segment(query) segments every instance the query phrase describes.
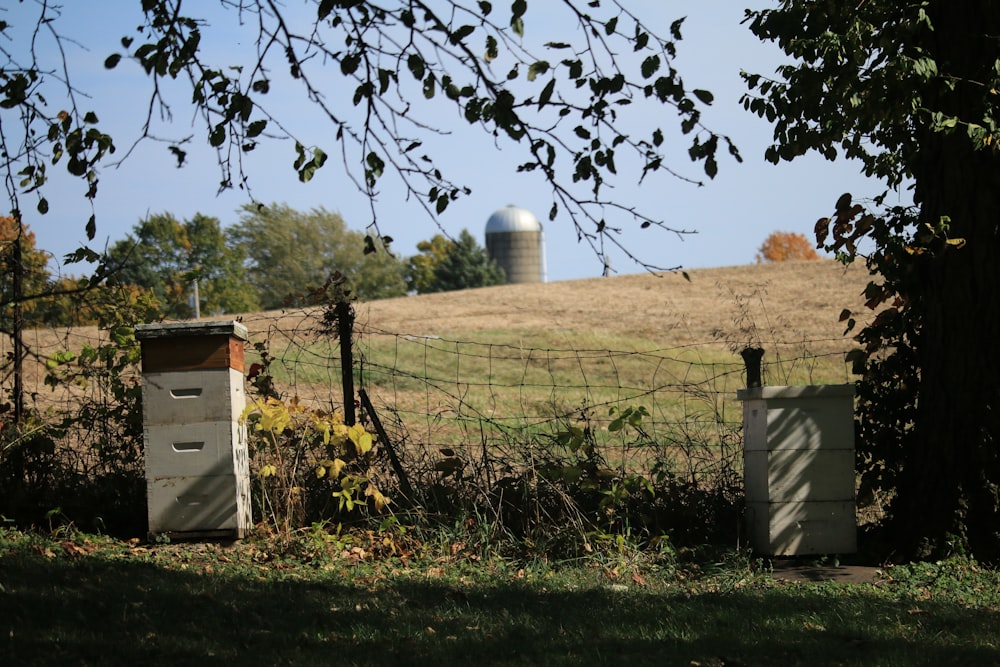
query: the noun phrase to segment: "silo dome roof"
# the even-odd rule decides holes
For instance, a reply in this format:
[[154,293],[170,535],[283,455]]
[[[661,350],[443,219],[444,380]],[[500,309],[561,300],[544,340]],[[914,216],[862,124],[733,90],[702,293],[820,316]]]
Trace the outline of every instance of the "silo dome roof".
[[538,232],[542,230],[542,225],[530,211],[511,205],[509,205],[494,212],[488,219],[485,234],[520,232]]

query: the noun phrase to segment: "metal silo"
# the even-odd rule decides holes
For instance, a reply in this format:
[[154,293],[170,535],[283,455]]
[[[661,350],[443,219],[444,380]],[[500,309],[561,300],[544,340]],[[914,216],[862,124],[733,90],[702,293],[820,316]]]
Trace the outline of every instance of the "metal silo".
[[491,259],[495,260],[504,270],[509,284],[545,282],[546,278],[544,243],[542,225],[531,212],[513,205],[509,205],[494,212],[487,221],[485,234],[487,251]]

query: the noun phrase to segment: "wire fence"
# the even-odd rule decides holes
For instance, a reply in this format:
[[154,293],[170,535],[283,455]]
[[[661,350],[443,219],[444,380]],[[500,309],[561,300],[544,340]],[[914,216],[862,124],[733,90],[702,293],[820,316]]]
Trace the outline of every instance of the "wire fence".
[[[655,468],[691,479],[706,479],[740,469],[742,408],[735,393],[746,384],[743,363],[733,344],[718,339],[675,347],[604,349],[574,349],[546,346],[528,338],[486,333],[465,340],[381,329],[371,324],[355,324],[353,353],[359,386],[365,390],[399,450],[412,461],[419,459],[450,475],[477,462],[486,465],[515,465],[558,448],[565,452],[568,432],[582,432],[608,465],[645,475]],[[287,398],[329,409],[344,407],[338,340],[320,330],[318,312],[305,310],[277,318],[265,315],[245,318],[257,355],[268,354],[271,373]],[[843,353],[832,340],[772,340],[767,342],[765,377],[768,384],[821,384],[850,381]]]
[[[370,324],[354,324],[354,371],[398,450],[412,462],[419,459],[452,476],[474,461],[519,462],[552,448],[571,446],[566,433],[581,432],[611,467],[647,474],[656,466],[693,479],[739,468],[742,412],[735,393],[745,383],[743,363],[732,344],[717,339],[676,347],[605,349],[573,349],[549,347],[526,338],[513,341],[492,333],[462,340],[380,329]],[[137,387],[141,379],[138,364],[118,363],[93,351],[115,342],[113,332],[91,328],[25,331],[24,345],[29,355],[23,378],[27,408],[40,419],[73,414],[87,401],[110,405],[116,400],[111,379],[94,370],[104,368],[127,386]],[[344,410],[340,342],[322,324],[322,308],[248,315],[241,318],[251,334],[247,365],[267,366],[278,392],[285,398],[325,409]],[[830,350],[832,341],[772,340],[768,342],[765,372],[768,384],[833,383],[849,379],[843,350]],[[0,354],[9,361],[12,342],[0,336]],[[6,395],[10,384],[10,364],[5,362],[2,380]],[[99,424],[81,424],[82,429],[102,428]],[[78,372],[85,360],[91,373]]]

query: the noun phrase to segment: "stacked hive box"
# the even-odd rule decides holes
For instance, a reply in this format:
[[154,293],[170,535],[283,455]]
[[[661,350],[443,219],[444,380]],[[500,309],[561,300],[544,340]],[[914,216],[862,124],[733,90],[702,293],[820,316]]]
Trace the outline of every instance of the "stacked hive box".
[[246,403],[244,388],[244,342],[248,339],[246,327],[236,322],[203,322],[191,323],[140,325],[135,329],[142,346],[142,388],[149,530],[151,535],[243,537],[251,524],[248,453],[245,429],[240,419]]
[[744,466],[745,488],[751,546],[759,553],[781,556],[853,553],[856,549],[856,528],[852,385],[758,387],[739,391],[738,396],[744,403]]

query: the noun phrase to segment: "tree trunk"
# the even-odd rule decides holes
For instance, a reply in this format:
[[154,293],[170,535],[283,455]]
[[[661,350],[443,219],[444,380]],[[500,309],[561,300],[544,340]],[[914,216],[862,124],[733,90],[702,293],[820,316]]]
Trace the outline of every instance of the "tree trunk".
[[[964,247],[939,247],[922,265],[925,309],[917,348],[921,376],[916,420],[893,504],[893,522],[897,544],[917,557],[937,557],[970,548],[980,559],[1000,559],[1000,455],[998,451],[1000,396],[1000,305],[1000,155],[995,145],[975,147],[961,124],[954,133],[929,132],[922,140],[916,192],[922,222],[935,226],[944,216],[950,219],[949,237],[965,239]],[[960,78],[953,90],[938,90],[929,106],[954,115],[966,122],[978,122],[993,111],[986,104],[992,67],[1000,53],[995,36],[1000,34],[1000,3],[984,0],[956,5],[934,2],[929,12],[934,29],[930,51],[938,63],[939,70]]]

